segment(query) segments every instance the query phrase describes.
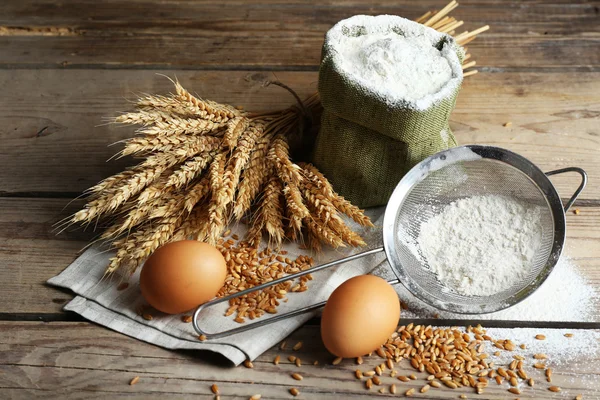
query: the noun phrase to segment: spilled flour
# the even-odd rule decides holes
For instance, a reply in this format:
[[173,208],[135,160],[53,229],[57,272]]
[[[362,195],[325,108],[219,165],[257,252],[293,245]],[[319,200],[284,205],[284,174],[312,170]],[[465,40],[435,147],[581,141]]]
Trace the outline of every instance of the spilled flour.
[[[547,280],[530,296],[521,302],[509,308],[493,313],[473,315],[463,315],[437,309],[419,300],[401,285],[396,285],[395,288],[401,298],[407,306],[408,310],[403,310],[403,318],[430,318],[435,317],[443,319],[505,320],[520,321],[574,321],[578,322],[599,320],[600,316],[598,310],[600,303],[600,296],[593,286],[583,275],[573,260],[563,254]],[[392,279],[394,275],[385,261],[374,273],[387,279]]]
[[496,195],[474,196],[458,200],[444,207],[439,213],[422,224],[417,241],[421,254],[437,277],[448,289],[467,296],[484,296],[510,289],[517,282],[522,282],[530,274],[531,266],[542,239],[541,210],[538,206],[531,206],[508,197]]

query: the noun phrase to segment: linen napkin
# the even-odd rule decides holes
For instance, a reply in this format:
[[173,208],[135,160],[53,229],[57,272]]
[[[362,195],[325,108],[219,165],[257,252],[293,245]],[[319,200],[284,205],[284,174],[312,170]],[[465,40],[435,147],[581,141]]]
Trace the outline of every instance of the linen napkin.
[[[141,295],[139,284],[139,270],[127,280],[129,286],[121,291],[118,279],[102,279],[106,267],[114,252],[105,250],[98,244],[88,249],[60,274],[48,280],[49,284],[72,290],[77,296],[63,308],[72,311],[89,320],[140,340],[170,349],[184,349],[207,350],[220,353],[237,366],[246,359],[254,359],[280,341],[317,313],[308,313],[252,330],[218,339],[200,341],[191,323],[183,323],[180,315],[168,315],[149,308]],[[326,300],[331,292],[341,283],[353,276],[368,273],[385,259],[385,254],[381,252],[316,273],[306,292],[288,294],[288,303],[283,303],[277,308],[280,313]],[[358,249],[326,250],[315,258],[316,264],[328,262],[382,245],[381,224],[383,209],[379,208],[367,212],[377,227],[366,229],[350,222],[350,227],[361,234],[370,247]],[[205,331],[214,333],[240,326],[233,319],[235,315],[224,317],[228,305],[224,303],[203,311],[200,325]],[[289,258],[308,253],[294,244],[285,244],[283,249],[288,251]],[[232,230],[242,237],[246,227],[239,225]],[[151,316],[151,320],[144,319],[140,310],[145,308]],[[246,325],[254,322],[247,319]],[[260,319],[270,318],[269,314]]]

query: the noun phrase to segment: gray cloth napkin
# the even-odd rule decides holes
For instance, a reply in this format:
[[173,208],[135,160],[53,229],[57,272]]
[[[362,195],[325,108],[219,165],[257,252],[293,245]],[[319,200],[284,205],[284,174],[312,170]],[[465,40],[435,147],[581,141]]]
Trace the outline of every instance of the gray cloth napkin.
[[[221,354],[237,365],[247,359],[254,359],[287,336],[316,314],[308,313],[252,330],[218,339],[211,339],[201,343],[191,323],[181,322],[181,315],[167,315],[154,310],[148,312],[154,317],[148,321],[140,315],[140,310],[148,307],[140,293],[139,284],[139,270],[126,281],[130,284],[125,290],[118,290],[119,279],[102,279],[105,268],[114,253],[95,245],[88,249],[60,274],[47,281],[50,285],[71,289],[77,296],[63,308],[75,312],[89,320],[140,340],[170,349],[192,349],[213,351]],[[352,276],[368,273],[384,261],[385,255],[381,252],[316,273],[306,292],[288,294],[288,303],[284,303],[277,309],[280,313],[325,300],[338,285]],[[375,228],[365,229],[351,223],[353,229],[361,233],[370,247],[361,249],[326,250],[316,258],[317,264],[328,262],[381,245],[381,230],[382,208],[368,211],[375,224]],[[221,304],[202,313],[201,327],[208,332],[216,332],[240,326],[232,320],[234,316],[224,317],[227,304]],[[288,257],[293,258],[300,254],[307,254],[295,244],[286,244],[283,248],[289,252]],[[242,225],[233,230],[242,237],[245,229]],[[247,320],[246,324],[254,322]]]

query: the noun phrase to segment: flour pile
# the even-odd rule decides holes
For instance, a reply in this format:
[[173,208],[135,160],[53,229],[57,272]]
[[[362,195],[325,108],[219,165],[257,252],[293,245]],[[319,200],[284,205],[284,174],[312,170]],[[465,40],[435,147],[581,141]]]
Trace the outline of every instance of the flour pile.
[[[377,99],[391,107],[424,111],[449,99],[455,97],[463,79],[462,63],[460,58],[464,55],[464,50],[449,36],[418,23],[397,16],[385,15],[373,16],[357,15],[337,23],[326,35],[323,57],[320,73],[320,92],[331,92],[340,95],[340,82],[345,82],[354,88],[347,95],[354,95]],[[328,79],[333,77],[332,86],[321,87],[322,76]]]
[[514,283],[523,281],[531,272],[531,266],[542,239],[541,208],[523,203],[508,197],[496,195],[470,197],[458,200],[444,207],[439,213],[422,224],[417,241],[421,253],[430,268],[447,288],[462,295],[471,296],[488,296],[511,288]]
[[[598,311],[600,304],[600,296],[574,261],[567,256],[563,255],[544,284],[530,296],[523,301],[509,308],[494,313],[473,315],[463,315],[437,309],[424,303],[416,298],[401,285],[397,285],[396,289],[400,297],[408,305],[408,310],[403,311],[404,318],[429,318],[436,317],[444,319],[510,320],[517,321],[595,321],[600,320],[600,315]],[[385,263],[377,273],[387,279],[395,278]]]
[[343,68],[349,76],[358,81],[363,81],[372,89],[378,91],[386,91],[389,96],[414,101],[437,92],[452,78],[452,68],[442,52],[431,44],[431,39],[425,36],[417,36],[406,38],[394,32],[383,33],[379,32],[366,35],[346,38],[344,45],[339,48]]

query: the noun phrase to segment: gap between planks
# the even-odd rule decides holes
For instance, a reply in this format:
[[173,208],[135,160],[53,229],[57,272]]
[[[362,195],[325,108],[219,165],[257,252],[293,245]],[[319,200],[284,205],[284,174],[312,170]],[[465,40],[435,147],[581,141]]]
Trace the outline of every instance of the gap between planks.
[[[287,65],[269,64],[243,65],[227,65],[217,64],[195,65],[151,64],[132,64],[116,62],[111,64],[94,63],[88,64],[80,64],[74,63],[65,65],[57,63],[25,64],[15,63],[0,63],[0,70],[62,70],[77,71],[96,70],[127,71],[131,70],[148,71],[168,71],[229,72],[319,72],[319,65],[297,65],[291,64]],[[486,66],[476,66],[479,73],[493,74],[502,73],[555,73],[559,72],[570,73],[587,73],[600,72],[600,66],[589,64],[591,65],[563,65],[554,67],[548,66],[506,66],[502,67]]]
[[[435,319],[420,318],[418,319],[410,318],[412,319],[400,319],[399,323],[403,325],[414,323],[415,325],[452,326],[474,326],[480,324],[486,328],[527,328],[550,329],[600,329],[600,322],[554,321],[523,321],[501,320]],[[0,321],[29,322],[88,322],[86,319],[75,313],[71,312],[61,312],[57,313],[0,313]],[[304,325],[309,326],[315,326],[320,324],[320,318],[316,317],[306,322]]]

